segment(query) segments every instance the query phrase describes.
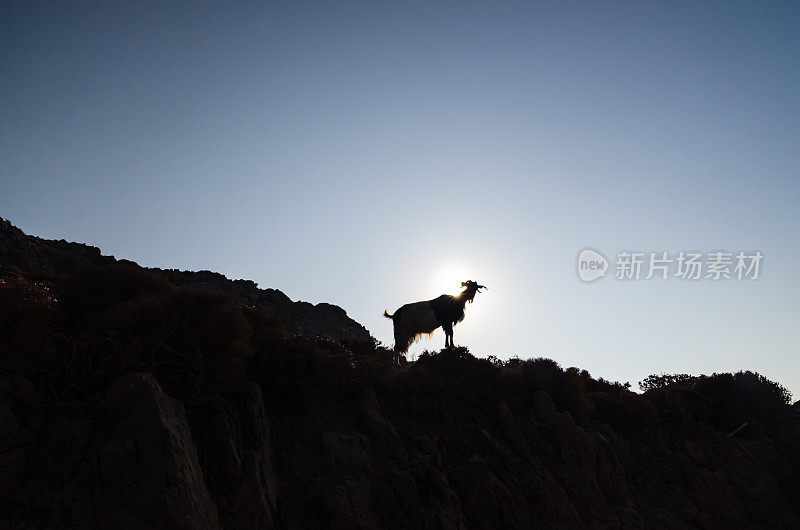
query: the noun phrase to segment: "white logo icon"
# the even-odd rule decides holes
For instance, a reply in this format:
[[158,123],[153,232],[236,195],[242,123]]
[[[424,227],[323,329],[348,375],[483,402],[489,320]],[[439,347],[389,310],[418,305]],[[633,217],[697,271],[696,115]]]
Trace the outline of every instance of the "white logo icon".
[[603,255],[591,249],[584,249],[579,254],[577,263],[578,265],[578,274],[581,280],[588,283],[605,276],[608,269],[608,261]]

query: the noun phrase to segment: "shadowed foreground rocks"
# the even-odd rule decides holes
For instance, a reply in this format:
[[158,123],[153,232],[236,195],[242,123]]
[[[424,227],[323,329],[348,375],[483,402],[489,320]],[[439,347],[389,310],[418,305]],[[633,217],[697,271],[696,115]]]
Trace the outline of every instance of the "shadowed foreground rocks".
[[[150,373],[130,373],[120,378],[107,392],[107,406],[92,410],[82,406],[24,406],[29,382],[4,378],[0,384],[0,481],[2,485],[5,527],[41,527],[166,528],[273,528],[277,488],[269,452],[269,435],[258,385],[247,386],[239,396],[231,415],[242,423],[233,427],[217,414],[194,437],[182,403],[167,396]],[[214,457],[201,466],[198,451]],[[212,498],[208,487],[223,488]]]
[[[151,373],[128,373],[110,386],[101,407],[32,404],[31,381],[7,375],[0,383],[0,469],[2,528],[447,528],[722,528],[790,528],[798,524],[796,478],[796,454],[789,460],[775,440],[727,438],[707,425],[655,425],[648,429],[618,429],[605,422],[576,423],[569,411],[559,411],[547,391],[533,391],[533,408],[525,415],[516,415],[505,402],[438,420],[399,413],[395,423],[387,417],[374,390],[366,389],[351,399],[285,418],[279,407],[271,431],[258,383],[248,383],[228,398],[195,405],[187,415],[184,403],[168,396]],[[796,410],[784,412],[795,419],[792,433],[797,435]]]
[[[423,354],[416,362],[393,366],[393,352],[370,340],[354,340],[349,322],[336,318],[314,325],[314,311],[305,313],[302,330],[258,299],[264,291],[234,281],[226,288],[195,284],[205,274],[156,271],[108,258],[83,245],[33,239],[6,223],[0,226],[0,458],[0,529],[45,528],[332,528],[485,529],[512,528],[800,528],[800,404],[789,405],[785,389],[753,372],[650,378],[644,395],[547,359],[477,359],[463,347]],[[230,282],[212,274],[208,282]]]

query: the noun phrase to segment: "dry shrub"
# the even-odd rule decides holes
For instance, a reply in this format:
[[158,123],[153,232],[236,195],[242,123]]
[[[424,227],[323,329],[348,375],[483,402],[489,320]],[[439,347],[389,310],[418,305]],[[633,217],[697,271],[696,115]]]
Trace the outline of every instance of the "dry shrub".
[[787,390],[779,384],[769,380],[760,374],[748,371],[741,371],[734,374],[726,373],[698,377],[692,389],[700,396],[692,401],[695,416],[704,420],[722,431],[729,431],[735,429],[747,421],[750,428],[742,435],[755,435],[760,433],[764,427],[774,425],[779,417],[781,409],[789,403],[791,396]]
[[137,298],[148,295],[165,296],[177,292],[177,287],[171,283],[163,276],[126,262],[119,262],[113,264],[89,268],[69,278],[63,284],[60,308],[63,316],[70,322],[82,322],[91,328],[92,321],[98,314]]
[[619,427],[646,427],[654,422],[658,416],[655,406],[641,396],[623,388],[610,391],[589,393],[588,396],[596,406],[592,418]]
[[498,401],[493,397],[498,377],[498,369],[487,360],[474,357],[465,346],[434,352],[424,351],[417,361],[397,371],[388,382],[388,393],[397,404],[396,409],[408,414],[417,413],[427,415],[434,419],[458,412],[469,413]]
[[15,357],[41,345],[46,336],[54,311],[57,300],[47,285],[42,282],[32,282],[20,276],[7,276],[0,279],[0,348],[6,349],[6,353],[3,357],[6,362],[11,362],[10,357]]
[[116,304],[109,303],[105,310],[94,313],[92,318],[82,320],[79,326],[71,325],[69,317],[61,322],[62,328],[54,337],[47,350],[52,353],[39,362],[33,376],[46,378],[48,387],[54,388],[54,397],[68,401],[90,401],[102,395],[111,383],[124,373],[138,371],[152,372],[167,392],[173,396],[189,401],[232,391],[245,381],[245,359],[251,352],[250,342],[253,329],[242,309],[235,304],[232,296],[208,292],[170,289],[159,294],[144,293]]
[[276,336],[260,343],[248,363],[248,377],[258,382],[261,386],[268,406],[274,409],[286,411],[306,411],[341,398],[350,384],[353,374],[353,365],[350,351],[336,341],[310,336]]
[[533,396],[536,391],[541,390],[547,391],[551,396],[557,408],[563,410],[568,410],[576,420],[584,420],[588,418],[595,405],[587,398],[584,380],[579,371],[575,367],[564,370],[554,360],[543,358],[526,360],[512,359],[506,362],[504,366],[504,380],[509,388],[514,388],[511,398],[516,397],[519,401],[520,406],[529,409],[533,409]]
[[648,376],[643,382],[648,389],[644,397],[655,405],[662,413],[687,419],[703,420],[722,432],[730,432],[747,422],[747,428],[741,432],[740,436],[756,437],[761,435],[765,428],[775,426],[780,417],[782,410],[790,403],[791,395],[785,387],[757,373],[746,371],[734,373],[716,373],[712,375],[689,376],[685,374],[669,375],[665,374]]
[[660,390],[675,384],[686,385],[691,385],[696,381],[697,377],[686,374],[663,374],[652,374],[647,377],[638,384],[639,388],[644,392],[652,390]]
[[395,355],[393,350],[384,346],[374,337],[370,337],[370,341],[362,341],[344,340],[341,344],[350,351],[354,372],[355,381],[367,386],[382,386],[396,367],[394,359]]

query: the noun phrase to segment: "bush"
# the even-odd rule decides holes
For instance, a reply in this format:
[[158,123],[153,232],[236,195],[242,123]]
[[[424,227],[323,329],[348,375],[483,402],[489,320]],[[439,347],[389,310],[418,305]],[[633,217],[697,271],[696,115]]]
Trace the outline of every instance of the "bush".
[[261,386],[268,405],[279,410],[298,412],[321,406],[325,403],[339,400],[351,383],[353,372],[353,365],[350,351],[335,341],[309,336],[276,336],[260,343],[246,365],[248,377],[258,382]]
[[45,380],[52,393],[48,398],[66,401],[91,401],[102,394],[120,376],[128,372],[145,371],[152,372],[169,395],[189,401],[210,395],[229,392],[244,382],[245,359],[251,352],[252,327],[243,310],[234,303],[232,296],[207,292],[182,290],[160,294],[143,294],[109,306],[105,311],[95,313],[94,318],[83,320],[78,327],[69,323],[69,318],[55,324],[59,326],[45,347],[31,355],[27,364],[19,362],[11,369],[22,375]]
[[644,427],[651,424],[655,420],[657,413],[655,406],[649,401],[623,387],[610,392],[591,392],[589,397],[595,405],[593,418],[613,425],[617,427]]
[[533,409],[533,394],[539,390],[545,390],[550,394],[556,407],[563,410],[568,410],[576,420],[586,420],[594,408],[594,403],[587,399],[585,383],[579,371],[575,368],[563,370],[557,362],[551,359],[543,358],[536,358],[523,361],[518,359],[511,359],[505,365],[503,371],[503,381],[513,392],[510,398],[516,397],[522,407]]
[[133,264],[125,263],[114,263],[114,264],[89,268],[71,277],[64,282],[61,307],[62,316],[70,322],[81,322],[90,326],[97,314],[129,301],[149,295],[156,296],[165,296],[175,293],[178,289],[164,277]]
[[721,430],[728,431],[735,429],[745,422],[750,425],[749,433],[757,433],[766,426],[772,425],[779,417],[780,409],[791,401],[791,394],[781,385],[769,380],[760,374],[748,371],[740,371],[735,374],[725,373],[698,377],[692,389],[707,399],[695,400],[695,415]]
[[55,305],[58,301],[46,284],[42,282],[32,282],[20,276],[11,276],[0,279],[0,346],[8,348],[9,352],[3,356],[6,362],[10,361],[9,356],[21,354],[26,352],[41,344],[46,337],[45,328],[49,324],[52,318]]
[[662,374],[658,375],[650,375],[638,384],[639,388],[644,392],[651,390],[660,390],[674,384],[690,385],[696,380],[696,376],[691,376],[687,374]]

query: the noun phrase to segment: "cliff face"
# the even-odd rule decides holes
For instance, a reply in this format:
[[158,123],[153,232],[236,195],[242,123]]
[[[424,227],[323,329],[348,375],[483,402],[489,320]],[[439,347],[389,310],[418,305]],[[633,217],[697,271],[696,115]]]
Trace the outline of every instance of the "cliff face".
[[150,373],[127,373],[108,389],[102,408],[73,403],[42,403],[31,395],[31,381],[8,375],[0,381],[0,478],[2,489],[0,524],[5,528],[33,527],[128,528],[160,527],[177,528],[270,528],[275,525],[277,485],[271,461],[269,431],[259,386],[247,385],[228,401],[214,402],[191,411],[203,415],[202,424],[192,424],[183,402],[169,397]]
[[393,353],[371,341],[335,340],[322,333],[330,323],[316,322],[313,310],[303,313],[317,333],[298,333],[285,316],[295,304],[279,293],[213,274],[150,270],[104,256],[90,247],[32,239],[6,224],[0,227],[0,326],[0,528],[487,528],[787,528],[800,526],[800,405],[789,406],[783,388],[750,372],[654,380],[644,396],[547,359],[501,361],[475,358],[463,347],[424,355],[417,361],[393,367]]
[[29,380],[9,375],[0,380],[0,445],[1,523],[10,528],[34,526],[101,528],[480,528],[572,527],[577,528],[785,528],[798,526],[797,451],[798,411],[786,409],[787,422],[772,433],[778,438],[729,438],[701,421],[665,421],[654,410],[644,426],[617,426],[601,421],[575,421],[571,413],[556,406],[547,390],[532,391],[530,409],[517,409],[504,402],[425,407],[429,394],[401,397],[396,387],[347,389],[333,402],[296,396],[298,403],[264,405],[260,384],[249,382],[223,397],[187,403],[169,396],[151,373],[128,373],[112,384],[96,405],[40,402]]

